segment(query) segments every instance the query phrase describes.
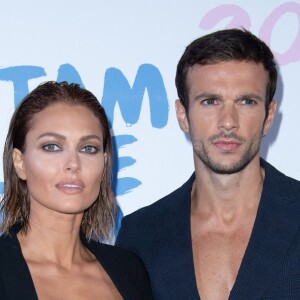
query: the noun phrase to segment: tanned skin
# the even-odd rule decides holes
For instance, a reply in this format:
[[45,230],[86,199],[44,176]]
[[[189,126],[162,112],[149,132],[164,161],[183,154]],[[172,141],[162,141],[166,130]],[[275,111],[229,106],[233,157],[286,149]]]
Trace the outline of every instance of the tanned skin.
[[276,104],[273,100],[269,105],[267,119],[265,109],[268,74],[263,65],[252,62],[229,61],[206,65],[195,65],[188,70],[187,80],[189,108],[187,112],[179,100],[175,101],[178,121],[182,130],[191,136],[193,148],[196,178],[194,182],[191,194],[191,228],[193,257],[197,287],[202,300],[227,300],[234,285],[253,227],[262,191],[264,176],[264,170],[260,167],[259,150],[262,137],[270,129],[276,109]]

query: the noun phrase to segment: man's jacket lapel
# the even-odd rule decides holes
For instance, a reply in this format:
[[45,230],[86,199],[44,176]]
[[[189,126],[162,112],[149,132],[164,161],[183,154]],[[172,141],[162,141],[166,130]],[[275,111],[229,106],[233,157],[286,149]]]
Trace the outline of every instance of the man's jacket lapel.
[[293,183],[290,179],[262,160],[261,163],[265,171],[265,178],[263,191],[253,230],[234,286],[231,292],[229,299],[260,299],[263,294],[274,280],[282,268],[283,262],[287,255],[290,246],[295,237],[300,225],[300,201],[296,198]]

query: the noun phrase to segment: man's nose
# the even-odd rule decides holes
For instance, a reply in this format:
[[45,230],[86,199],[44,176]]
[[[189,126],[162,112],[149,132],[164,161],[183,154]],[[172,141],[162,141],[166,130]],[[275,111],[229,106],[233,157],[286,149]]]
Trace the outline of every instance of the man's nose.
[[218,123],[218,129],[223,130],[227,132],[238,129],[239,127],[239,115],[237,109],[234,105],[235,104],[228,104],[226,105],[224,104],[220,111]]

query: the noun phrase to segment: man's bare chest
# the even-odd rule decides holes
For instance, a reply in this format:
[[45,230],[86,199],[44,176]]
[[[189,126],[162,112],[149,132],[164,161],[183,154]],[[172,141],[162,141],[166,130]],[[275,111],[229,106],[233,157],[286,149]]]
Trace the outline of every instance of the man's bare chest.
[[202,300],[209,299],[221,300],[228,299],[229,294],[234,284],[246,249],[248,244],[252,229],[252,226],[246,226],[230,232],[220,230],[212,231],[202,231],[192,230],[192,239],[193,257],[196,281],[198,290]]

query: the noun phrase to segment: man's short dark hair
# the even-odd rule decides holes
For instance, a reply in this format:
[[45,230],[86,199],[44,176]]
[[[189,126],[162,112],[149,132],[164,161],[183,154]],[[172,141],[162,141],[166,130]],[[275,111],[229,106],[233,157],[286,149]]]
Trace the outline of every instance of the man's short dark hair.
[[262,63],[269,76],[266,94],[266,115],[268,112],[268,108],[269,104],[273,99],[276,90],[277,78],[277,71],[273,53],[265,43],[250,32],[246,30],[236,29],[227,29],[223,30],[217,31],[194,40],[191,44],[187,46],[177,66],[176,78],[175,80],[178,96],[187,112],[189,107],[187,81],[187,75],[189,68],[196,64],[201,65],[213,64],[221,62],[236,61],[244,61],[249,62]]

